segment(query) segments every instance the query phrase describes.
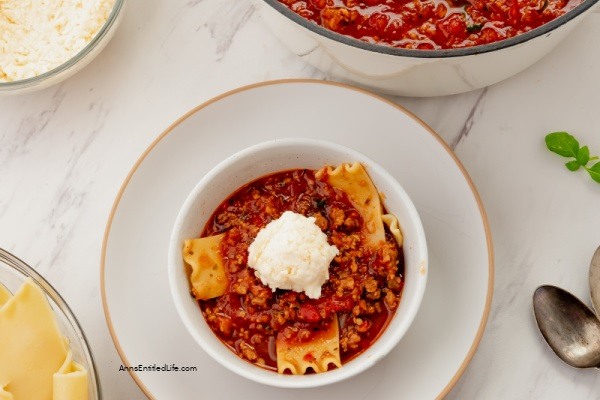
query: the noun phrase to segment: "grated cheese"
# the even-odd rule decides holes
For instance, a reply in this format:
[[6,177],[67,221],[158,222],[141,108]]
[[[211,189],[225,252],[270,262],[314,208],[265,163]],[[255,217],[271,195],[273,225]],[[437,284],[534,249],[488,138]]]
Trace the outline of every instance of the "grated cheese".
[[114,0],[0,0],[0,82],[9,82],[33,77],[52,70],[70,59],[85,47],[95,36],[107,20],[114,4]]

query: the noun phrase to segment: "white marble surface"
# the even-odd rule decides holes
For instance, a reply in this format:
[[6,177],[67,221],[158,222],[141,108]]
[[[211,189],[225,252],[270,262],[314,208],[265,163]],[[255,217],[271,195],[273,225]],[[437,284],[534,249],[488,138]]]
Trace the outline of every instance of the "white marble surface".
[[[92,64],[66,82],[34,94],[0,98],[0,245],[35,266],[65,297],[83,325],[98,361],[105,399],[145,399],[129,375],[117,370],[121,363],[106,327],[99,290],[99,260],[104,227],[117,191],[135,161],[157,135],[183,113],[211,97],[238,86],[270,79],[298,77],[329,79],[284,49],[262,24],[248,0],[129,1],[122,24],[111,43]],[[544,149],[543,136],[553,130],[568,130],[600,155],[600,75],[600,14],[592,14],[555,52],[525,72],[490,88],[451,97],[423,99],[393,98],[432,126],[455,150],[470,173],[482,197],[490,219],[496,256],[495,292],[489,322],[477,354],[447,399],[600,399],[600,373],[596,370],[575,370],[560,362],[541,339],[532,317],[531,296],[538,284],[557,283],[589,302],[587,270],[591,255],[600,243],[600,186],[583,173],[569,173],[560,158]]]

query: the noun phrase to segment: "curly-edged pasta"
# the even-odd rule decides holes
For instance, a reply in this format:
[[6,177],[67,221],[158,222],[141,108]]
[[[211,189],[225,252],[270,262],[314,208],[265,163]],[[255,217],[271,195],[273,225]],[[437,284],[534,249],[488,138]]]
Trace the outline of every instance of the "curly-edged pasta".
[[194,297],[199,300],[205,300],[223,295],[226,290],[228,282],[219,247],[224,234],[195,239],[186,240],[184,245],[183,254],[184,260],[192,269],[190,280]]
[[283,373],[287,370],[291,373],[297,375],[305,374],[309,368],[318,373],[327,371],[331,365],[341,367],[338,320],[335,314],[330,323],[321,331],[317,334],[311,336],[309,340],[305,341],[294,340],[294,337],[286,338],[285,333],[279,333],[276,340],[277,362],[278,373]]

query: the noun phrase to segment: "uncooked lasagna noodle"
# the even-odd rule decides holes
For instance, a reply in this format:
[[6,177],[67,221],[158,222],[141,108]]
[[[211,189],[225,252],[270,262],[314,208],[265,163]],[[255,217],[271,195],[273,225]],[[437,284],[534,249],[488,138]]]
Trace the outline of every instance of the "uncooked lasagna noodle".
[[[29,278],[13,296],[4,288],[0,288],[0,298],[5,299],[4,304],[0,306],[0,369],[0,400],[86,400],[88,396],[87,385],[87,372],[80,366],[72,361],[67,341],[60,333],[54,314],[43,291]],[[55,391],[58,386],[59,392]]]
[[220,244],[225,234],[218,235],[201,238],[185,240],[183,254],[184,260],[192,269],[190,280],[192,287],[192,293],[196,299],[203,300],[218,297],[223,295],[227,289],[228,281],[221,254],[219,250]]
[[304,342],[298,342],[286,340],[282,334],[279,334],[276,340],[277,366],[279,374],[281,374],[288,370],[295,375],[305,374],[308,368],[312,368],[314,372],[318,373],[327,371],[330,364],[334,364],[338,368],[342,366],[340,357],[339,332],[339,328],[337,316],[335,314],[327,330],[317,333],[310,341]]
[[334,168],[330,166],[325,167],[316,172],[315,176],[319,179],[326,178],[326,182],[334,187],[343,191],[363,217],[366,234],[371,244],[376,245],[385,239],[384,223],[388,226],[394,238],[397,242],[398,246],[402,246],[402,236],[396,217],[390,214],[383,215],[383,210],[379,193],[364,167],[361,163],[355,162],[352,164],[344,163]]
[[86,399],[88,392],[88,373],[83,366],[73,361],[71,349],[69,349],[67,357],[58,372],[54,374],[53,381],[53,400],[65,400]]

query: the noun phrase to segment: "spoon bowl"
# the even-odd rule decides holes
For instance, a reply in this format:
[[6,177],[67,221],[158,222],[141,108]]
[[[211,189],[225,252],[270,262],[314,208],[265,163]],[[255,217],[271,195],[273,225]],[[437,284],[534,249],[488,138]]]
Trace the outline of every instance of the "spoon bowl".
[[533,297],[533,305],[536,322],[544,338],[555,353],[568,364],[574,367],[581,368],[600,367],[600,321],[596,316],[593,311],[572,294],[555,286],[545,285],[537,288]]

